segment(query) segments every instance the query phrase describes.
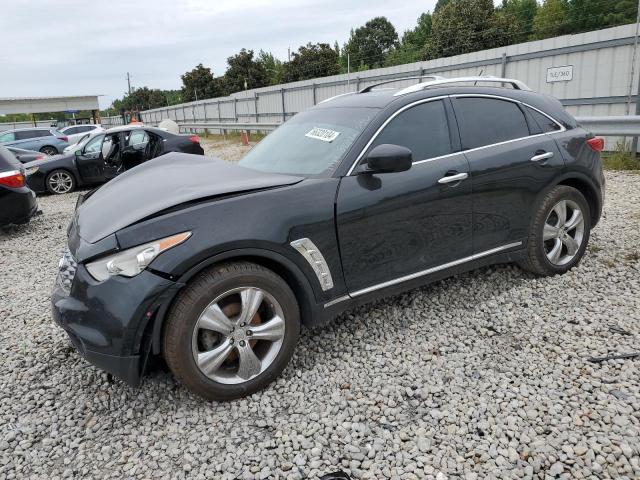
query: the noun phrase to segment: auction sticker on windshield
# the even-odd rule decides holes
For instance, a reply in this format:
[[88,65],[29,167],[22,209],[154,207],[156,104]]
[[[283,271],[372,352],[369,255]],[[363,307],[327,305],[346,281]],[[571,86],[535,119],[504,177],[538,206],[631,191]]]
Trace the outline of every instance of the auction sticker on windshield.
[[318,127],[314,127],[314,128],[304,135],[307,137],[327,142],[331,142],[337,138],[340,132],[335,131],[328,129]]

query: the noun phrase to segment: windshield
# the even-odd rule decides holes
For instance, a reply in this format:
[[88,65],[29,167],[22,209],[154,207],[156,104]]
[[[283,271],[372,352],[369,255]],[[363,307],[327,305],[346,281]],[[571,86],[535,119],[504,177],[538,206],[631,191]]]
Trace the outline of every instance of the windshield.
[[379,109],[367,108],[324,108],[303,112],[292,118],[266,137],[258,144],[239,162],[241,166],[264,172],[305,175],[317,175],[332,171],[338,166],[344,155],[376,114]]

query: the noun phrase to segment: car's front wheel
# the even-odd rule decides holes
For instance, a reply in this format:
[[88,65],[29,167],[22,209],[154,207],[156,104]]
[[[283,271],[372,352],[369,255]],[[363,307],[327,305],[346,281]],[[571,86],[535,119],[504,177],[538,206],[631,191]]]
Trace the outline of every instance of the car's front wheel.
[[65,170],[59,170],[61,169],[52,171],[46,178],[46,187],[49,192],[55,194],[61,194],[68,193],[74,190],[75,186],[75,179],[71,173]]
[[555,187],[543,197],[535,213],[530,229],[527,245],[527,257],[520,263],[523,268],[540,275],[551,275],[564,273],[577,265],[583,256],[589,239],[591,226],[589,205],[581,192],[572,187],[560,185]]
[[273,272],[257,264],[246,262],[236,262],[216,266],[201,273],[181,291],[170,311],[163,337],[163,355],[176,379],[198,394],[210,400],[229,400],[251,394],[265,387],[279,375],[290,360],[298,339],[300,328],[299,308],[294,294],[284,280]]

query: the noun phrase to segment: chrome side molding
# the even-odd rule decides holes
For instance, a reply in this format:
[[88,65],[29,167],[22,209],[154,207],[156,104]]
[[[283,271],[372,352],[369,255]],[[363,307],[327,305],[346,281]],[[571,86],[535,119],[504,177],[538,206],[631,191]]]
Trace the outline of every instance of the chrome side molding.
[[290,245],[302,255],[312,268],[318,280],[323,291],[331,289],[334,285],[329,267],[323,255],[314,243],[308,238],[302,238],[290,242]]

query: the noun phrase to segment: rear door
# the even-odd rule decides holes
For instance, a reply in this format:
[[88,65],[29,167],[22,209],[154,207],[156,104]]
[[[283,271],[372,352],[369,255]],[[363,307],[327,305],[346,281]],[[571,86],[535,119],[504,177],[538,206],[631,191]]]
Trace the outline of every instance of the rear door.
[[[391,118],[367,150],[381,144],[397,144],[408,148],[412,151],[414,163],[409,170],[402,172],[375,174],[353,174],[341,180],[337,201],[337,227],[345,280],[350,292],[357,295],[372,289],[382,288],[385,283],[395,284],[408,280],[408,276],[420,276],[432,268],[469,256],[472,249],[472,193],[468,162],[460,150],[449,100],[445,98],[419,102],[402,109]],[[454,182],[443,181],[446,177],[456,175],[461,179]]]
[[527,236],[532,213],[539,193],[561,172],[564,162],[555,142],[551,136],[543,133],[525,106],[515,101],[501,97],[472,95],[459,95],[452,98],[461,136],[462,147],[470,164],[473,187],[473,254],[481,254],[497,248],[504,249],[520,246]]

